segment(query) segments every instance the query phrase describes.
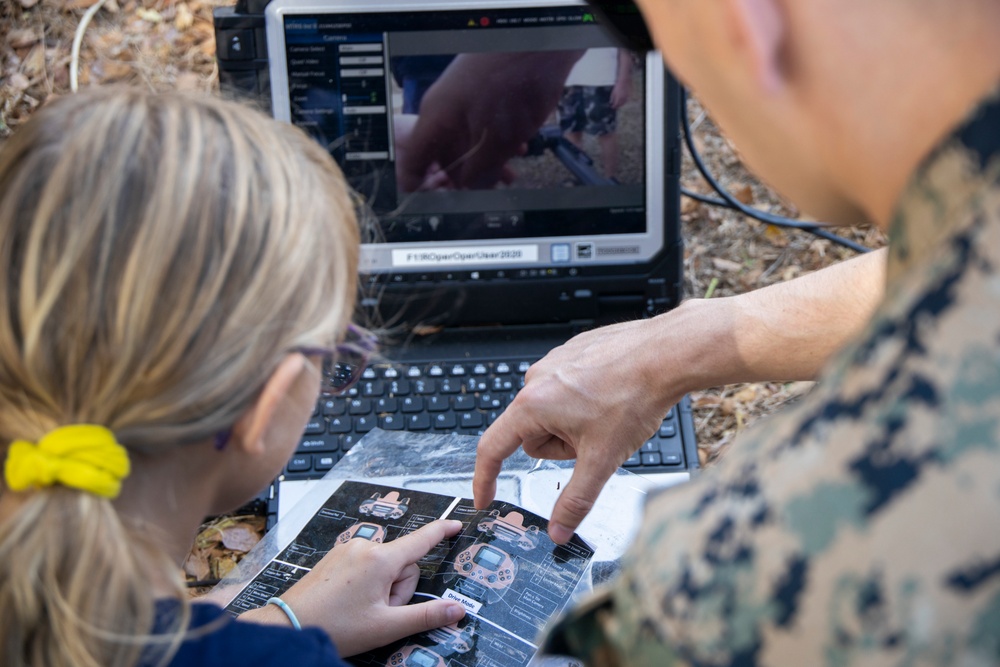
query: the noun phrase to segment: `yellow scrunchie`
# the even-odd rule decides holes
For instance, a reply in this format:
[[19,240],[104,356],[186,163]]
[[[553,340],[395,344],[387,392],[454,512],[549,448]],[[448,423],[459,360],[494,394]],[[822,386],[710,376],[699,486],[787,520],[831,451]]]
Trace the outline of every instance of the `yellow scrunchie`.
[[105,427],[85,424],[60,427],[47,434],[36,444],[21,440],[15,441],[10,445],[5,465],[5,477],[9,490],[20,491],[33,487],[42,488],[57,484],[78,489],[113,500],[119,494],[122,480],[131,472],[127,451],[117,443],[112,432]]

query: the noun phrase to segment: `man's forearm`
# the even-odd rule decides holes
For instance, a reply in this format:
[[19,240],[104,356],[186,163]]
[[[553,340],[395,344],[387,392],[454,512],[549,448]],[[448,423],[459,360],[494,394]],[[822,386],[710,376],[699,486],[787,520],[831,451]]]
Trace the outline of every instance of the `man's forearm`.
[[[869,320],[884,292],[886,251],[882,250],[852,259],[788,282],[777,284],[738,296],[711,300],[690,300],[674,311],[661,316],[656,345],[651,351],[667,374],[649,378],[654,386],[668,387],[667,392],[676,392],[679,384],[687,391],[740,382],[814,379],[830,357],[861,330]],[[656,368],[655,358],[649,366]]]
[[832,355],[858,334],[869,321],[884,294],[887,251],[882,250],[852,259],[800,278],[749,293],[739,300],[737,346],[748,372],[748,380],[795,380],[814,379]]

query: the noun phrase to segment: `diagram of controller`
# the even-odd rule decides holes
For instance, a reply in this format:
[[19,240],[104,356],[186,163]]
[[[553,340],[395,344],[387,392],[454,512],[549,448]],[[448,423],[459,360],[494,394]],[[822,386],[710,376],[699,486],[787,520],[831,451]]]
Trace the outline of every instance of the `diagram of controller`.
[[424,647],[413,644],[408,644],[399,651],[391,655],[389,659],[386,663],[386,667],[446,667],[446,664],[442,656]]
[[382,543],[386,535],[386,531],[384,527],[376,524],[365,522],[359,522],[350,527],[338,535],[335,546],[348,543],[351,539],[357,538],[367,540],[377,543]]
[[480,522],[477,527],[479,531],[526,551],[534,549],[538,544],[538,536],[539,530],[538,526],[525,527],[523,523],[524,516],[520,513],[513,511],[500,518],[500,510],[492,510],[488,518]]
[[375,493],[368,499],[362,502],[359,508],[359,512],[363,515],[369,515],[376,518],[397,519],[401,517],[408,511],[410,498],[404,498],[401,500],[398,492],[392,491],[383,498],[380,493]]
[[498,593],[502,592],[512,584],[517,574],[517,564],[509,554],[498,548],[487,544],[477,543],[459,553],[452,566],[457,575],[480,584]]

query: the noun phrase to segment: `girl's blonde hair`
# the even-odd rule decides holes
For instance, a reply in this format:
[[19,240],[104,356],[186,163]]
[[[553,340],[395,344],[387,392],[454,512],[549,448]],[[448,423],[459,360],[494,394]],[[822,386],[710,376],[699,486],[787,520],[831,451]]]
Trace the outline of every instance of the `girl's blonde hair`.
[[[340,172],[324,150],[298,130],[243,107],[216,99],[118,89],[100,89],[57,100],[44,108],[6,143],[0,155],[0,265],[7,272],[0,290],[0,455],[15,438],[34,442],[58,426],[87,423],[107,426],[130,452],[151,453],[207,439],[229,428],[250,403],[285,353],[299,345],[329,345],[341,336],[354,308],[359,237],[351,200]],[[59,486],[24,494],[0,524],[0,661],[5,666],[115,667],[135,664],[153,627],[155,599],[148,581],[151,570],[174,582],[183,613],[173,635],[175,646],[189,618],[178,567],[117,514],[110,500]]]

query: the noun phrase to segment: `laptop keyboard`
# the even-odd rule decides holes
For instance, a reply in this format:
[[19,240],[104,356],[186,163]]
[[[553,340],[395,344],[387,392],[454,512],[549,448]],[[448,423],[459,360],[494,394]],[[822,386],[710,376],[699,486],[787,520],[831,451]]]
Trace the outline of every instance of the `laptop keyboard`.
[[[284,479],[306,479],[320,477],[333,467],[366,433],[376,427],[388,431],[436,432],[480,435],[493,423],[524,385],[524,378],[531,361],[514,359],[506,361],[417,364],[412,365],[376,364],[366,369],[359,383],[342,396],[321,396],[296,452],[287,465]],[[675,472],[687,469],[678,408],[671,408],[656,433],[623,466],[639,474]]]

